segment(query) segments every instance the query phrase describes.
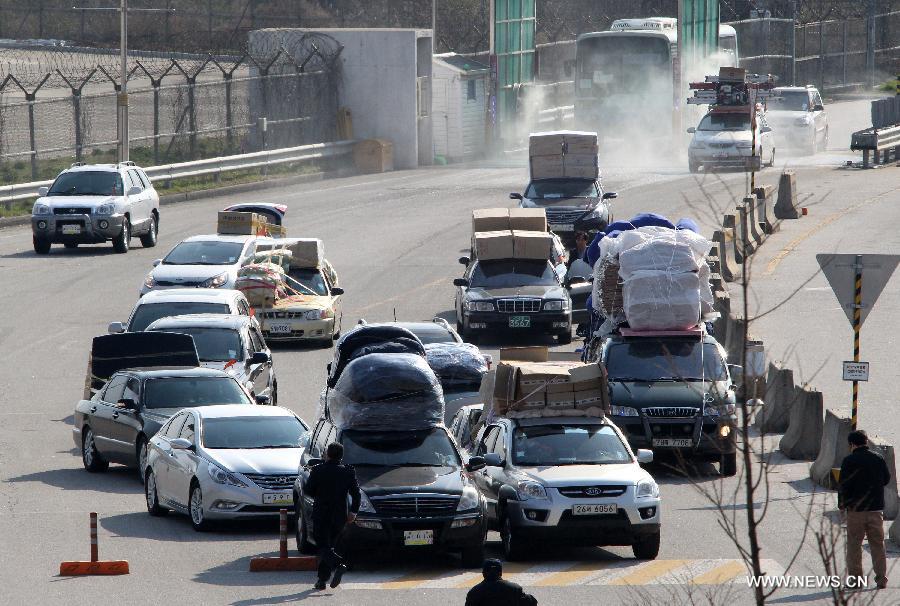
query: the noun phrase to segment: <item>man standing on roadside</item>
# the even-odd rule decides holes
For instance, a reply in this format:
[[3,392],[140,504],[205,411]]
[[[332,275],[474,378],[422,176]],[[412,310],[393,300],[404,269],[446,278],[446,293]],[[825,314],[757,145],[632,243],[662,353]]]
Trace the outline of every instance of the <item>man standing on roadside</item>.
[[[313,516],[313,537],[319,552],[318,578],[314,589],[324,590],[329,579],[331,588],[337,587],[347,569],[340,556],[336,553],[335,548],[338,538],[346,523],[354,523],[359,509],[361,496],[354,468],[342,465],[343,447],[340,443],[334,442],[327,445],[325,462],[313,467],[304,486],[304,493],[314,499]],[[349,511],[347,506],[348,494],[351,500]]]
[[887,586],[885,543],[883,526],[884,488],[892,477],[883,458],[869,449],[866,432],[860,430],[851,432],[848,437],[851,453],[844,458],[841,466],[839,488],[839,506],[847,512],[847,571],[849,577],[863,577],[862,554],[862,539],[867,538],[871,554],[877,587],[881,589]]

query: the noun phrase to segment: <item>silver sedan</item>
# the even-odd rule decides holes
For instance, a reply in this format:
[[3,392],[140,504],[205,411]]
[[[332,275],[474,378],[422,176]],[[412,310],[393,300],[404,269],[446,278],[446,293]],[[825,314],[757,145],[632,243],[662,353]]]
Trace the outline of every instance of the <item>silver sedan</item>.
[[298,471],[307,425],[291,411],[280,407],[224,405],[185,409],[170,419],[150,441],[145,483],[146,504],[150,515],[160,516],[171,510],[189,515],[194,529],[200,531],[207,528],[209,520],[273,515],[283,508],[292,512],[294,505],[292,488]]

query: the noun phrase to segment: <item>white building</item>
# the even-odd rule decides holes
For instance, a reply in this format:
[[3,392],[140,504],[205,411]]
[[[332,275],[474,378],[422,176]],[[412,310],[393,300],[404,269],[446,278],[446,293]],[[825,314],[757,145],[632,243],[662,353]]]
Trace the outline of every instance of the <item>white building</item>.
[[489,66],[474,60],[452,53],[433,56],[432,83],[432,118],[434,154],[449,162],[469,160],[482,154],[486,143],[487,94]]

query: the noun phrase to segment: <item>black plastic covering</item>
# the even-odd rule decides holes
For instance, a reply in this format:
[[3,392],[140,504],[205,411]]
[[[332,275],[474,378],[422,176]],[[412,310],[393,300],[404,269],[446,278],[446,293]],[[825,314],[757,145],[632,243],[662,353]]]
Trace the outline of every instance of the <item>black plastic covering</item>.
[[330,366],[330,371],[327,383],[329,387],[334,387],[349,362],[359,357],[373,353],[409,353],[425,357],[425,350],[424,346],[417,336],[407,329],[399,326],[375,326],[363,325],[355,328],[341,337],[336,344],[334,359]]
[[445,406],[441,384],[434,372],[428,365],[424,357],[413,353],[371,353],[349,361],[332,389],[328,390],[326,402],[330,419],[337,427],[376,431],[413,431],[427,429],[443,424]]
[[199,367],[200,363],[192,335],[161,332],[134,332],[93,337],[90,365],[88,371],[90,375],[90,389],[94,391],[102,387],[112,374],[125,368],[166,367],[178,366]]
[[433,343],[425,346],[426,358],[429,365],[438,377],[445,391],[457,390],[469,388],[475,390],[479,389],[483,375],[487,373],[488,369],[485,357],[476,346],[468,343]]

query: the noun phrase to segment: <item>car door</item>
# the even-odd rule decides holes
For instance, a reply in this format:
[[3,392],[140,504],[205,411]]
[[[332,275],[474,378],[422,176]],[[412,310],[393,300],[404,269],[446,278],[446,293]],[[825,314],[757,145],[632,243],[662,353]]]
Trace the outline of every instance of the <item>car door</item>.
[[151,215],[153,210],[158,208],[158,195],[149,178],[142,169],[136,169],[136,172],[141,180],[145,188],[145,192],[147,196],[147,200],[148,216]]
[[[195,449],[172,449],[172,453],[169,458],[168,485],[171,491],[171,499],[183,507],[187,507],[191,481],[195,475],[198,460]],[[185,421],[178,436],[189,441],[196,446],[197,429],[198,421],[196,415],[191,412],[185,412]]]
[[107,459],[119,463],[123,454],[123,449],[116,440],[117,430],[114,425],[118,420],[113,418],[113,414],[119,411],[114,405],[122,396],[127,379],[127,375],[117,374],[111,378],[99,399],[93,402],[89,410],[90,415],[88,422],[94,434],[94,439],[97,450]]
[[157,435],[161,439],[157,440],[159,454],[152,468],[156,476],[158,496],[161,500],[172,501],[171,470],[175,452],[170,445],[171,440],[179,436],[184,423],[187,417],[187,413],[181,412],[174,416],[167,422]]
[[[146,221],[143,201],[144,193],[144,188],[139,178],[136,177],[133,170],[126,170],[122,173],[124,181],[124,191],[127,202],[127,211],[129,215],[132,228],[132,233],[139,233],[143,232],[146,226]],[[140,188],[140,192],[133,195],[129,195],[129,191],[134,187]]]
[[812,117],[815,125],[816,133],[816,141],[821,142],[824,146],[825,140],[825,135],[827,127],[827,118],[821,96],[817,90],[812,93],[811,107],[813,112]]
[[508,455],[509,451],[507,446],[508,438],[508,432],[506,426],[501,424],[496,439],[491,447],[490,452],[499,456],[504,465],[503,467],[485,467],[485,488],[482,490],[488,502],[494,504],[494,516],[498,515],[497,505],[499,501],[499,492],[505,481],[506,475],[506,467],[509,463]]
[[[487,503],[488,518],[497,520],[497,503],[496,498],[491,491],[491,485],[492,479],[488,472],[489,468],[486,467],[473,474],[473,478],[479,490],[484,496]],[[474,456],[482,456],[494,450],[492,450],[500,431],[499,425],[491,425],[485,429],[480,440],[473,453]]]
[[[111,403],[115,409],[112,413],[111,436],[120,452],[122,457],[137,462],[136,448],[137,435],[141,433],[143,424],[140,415],[140,382],[136,377],[127,376],[123,392],[116,402]],[[122,408],[115,405],[120,399],[132,399],[138,407],[132,409]]]
[[271,358],[271,353],[265,343],[264,339],[256,326],[248,326],[245,338],[250,350],[247,354],[248,358],[256,352],[264,352],[269,354],[269,361],[262,364],[250,364],[248,371],[248,376],[253,385],[255,395],[267,395],[272,397],[271,388],[273,381],[273,366]]

